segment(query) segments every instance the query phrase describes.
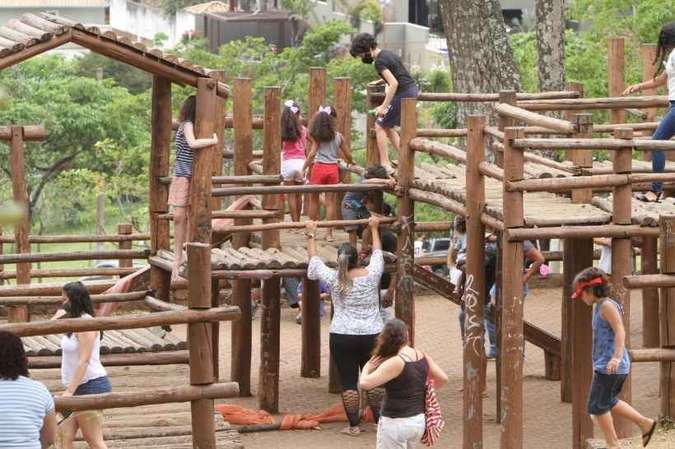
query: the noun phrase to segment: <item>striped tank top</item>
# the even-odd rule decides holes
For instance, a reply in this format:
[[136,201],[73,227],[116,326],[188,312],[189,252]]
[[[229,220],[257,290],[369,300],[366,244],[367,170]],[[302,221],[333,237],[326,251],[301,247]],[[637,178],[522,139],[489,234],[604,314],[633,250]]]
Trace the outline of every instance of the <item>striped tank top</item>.
[[180,124],[175,136],[176,155],[175,166],[175,177],[182,177],[191,178],[193,169],[193,151],[189,146],[185,137],[184,128],[186,121]]

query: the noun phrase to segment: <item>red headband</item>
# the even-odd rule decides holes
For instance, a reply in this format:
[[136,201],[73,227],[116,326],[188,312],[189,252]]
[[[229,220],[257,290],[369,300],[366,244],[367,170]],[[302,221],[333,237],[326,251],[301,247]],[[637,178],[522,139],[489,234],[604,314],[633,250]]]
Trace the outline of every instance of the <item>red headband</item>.
[[571,296],[572,299],[579,299],[584,289],[592,286],[603,285],[605,280],[601,277],[597,277],[587,281],[577,283],[574,293]]

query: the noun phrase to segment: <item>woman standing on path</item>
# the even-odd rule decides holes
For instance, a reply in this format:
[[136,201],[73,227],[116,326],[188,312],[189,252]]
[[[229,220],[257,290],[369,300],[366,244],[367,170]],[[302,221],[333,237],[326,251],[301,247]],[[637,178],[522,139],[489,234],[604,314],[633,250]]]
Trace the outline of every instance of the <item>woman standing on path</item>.
[[[94,394],[109,393],[112,389],[106,372],[100,361],[100,355],[101,333],[94,331],[87,332],[69,333],[63,336],[61,341],[62,355],[61,373],[63,386],[67,388],[61,395],[65,397]],[[64,413],[65,418],[58,429],[63,449],[72,449],[77,430],[80,429],[83,437],[91,449],[106,449],[102,434],[103,414],[98,410],[90,410],[72,413]],[[84,285],[78,281],[65,284],[63,288],[63,303],[52,319],[69,318],[92,319],[95,315],[89,293]]]
[[398,319],[392,319],[385,324],[384,329],[377,340],[377,344],[372,357],[364,367],[359,384],[362,389],[368,390],[383,386],[386,392],[378,427],[376,449],[412,449],[425,433],[425,391],[427,375],[430,374],[434,381],[435,388],[440,388],[448,381],[448,377],[440,367],[426,354],[409,346],[408,331],[404,322]]
[[42,384],[29,378],[28,367],[28,362],[21,339],[8,331],[0,331],[0,448],[33,449],[46,449],[53,445],[56,435],[56,422],[53,399],[46,387]]
[[[378,226],[380,222],[379,217],[371,216],[369,222],[373,240],[373,252],[367,267],[358,267],[358,254],[355,247],[347,243],[341,245],[338,250],[337,271],[329,268],[325,264],[316,254],[315,234],[316,230],[316,222],[308,222],[306,227],[309,261],[307,277],[312,280],[324,281],[330,288],[334,312],[331,324],[329,341],[331,353],[335,361],[342,387],[342,398],[349,425],[342,433],[354,436],[360,434],[359,392],[357,387],[359,372],[367,362],[375,345],[375,341],[383,326],[379,308],[379,283],[384,270],[384,263]],[[377,421],[380,398],[376,391],[368,394],[368,401]]]

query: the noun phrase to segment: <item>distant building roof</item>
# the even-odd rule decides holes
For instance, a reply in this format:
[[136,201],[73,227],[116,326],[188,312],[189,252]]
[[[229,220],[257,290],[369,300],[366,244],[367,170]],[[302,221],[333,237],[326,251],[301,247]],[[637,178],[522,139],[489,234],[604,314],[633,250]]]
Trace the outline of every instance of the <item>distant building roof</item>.
[[218,17],[225,21],[232,22],[246,22],[253,21],[257,22],[268,21],[287,21],[291,13],[287,11],[279,10],[269,10],[264,12],[260,11],[254,12],[245,12],[241,11],[231,12],[215,13],[213,15]]
[[2,0],[0,3],[0,8],[60,8],[83,7],[104,7],[109,6],[109,0]]
[[184,10],[193,14],[201,14],[220,13],[224,13],[229,10],[229,6],[223,2],[219,1],[211,1],[203,3],[184,8]]

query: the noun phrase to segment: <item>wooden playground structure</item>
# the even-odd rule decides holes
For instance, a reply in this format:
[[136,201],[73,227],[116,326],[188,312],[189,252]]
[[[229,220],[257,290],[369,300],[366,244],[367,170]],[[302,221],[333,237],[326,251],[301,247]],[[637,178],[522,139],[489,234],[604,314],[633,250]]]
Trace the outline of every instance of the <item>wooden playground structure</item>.
[[[189,364],[189,386],[56,400],[58,409],[82,410],[140,406],[172,402],[191,402],[191,429],[182,431],[196,448],[221,448],[213,418],[214,399],[251,395],[252,320],[251,291],[257,281],[262,285],[260,373],[257,394],[260,408],[274,413],[279,410],[280,320],[280,278],[306,276],[307,255],[298,236],[279,232],[303,226],[286,221],[280,194],[377,190],[396,194],[398,217],[387,221],[398,233],[399,248],[387,267],[397,273],[396,315],[406,322],[415,338],[414,284],[419,283],[458,303],[452,283],[420,267],[433,261],[414,257],[414,233],[448,229],[448,223],[416,223],[413,215],[416,201],[468,217],[467,275],[472,281],[463,300],[468,315],[464,348],[464,449],[482,447],[483,297],[485,292],[483,262],[485,226],[499,234],[501,270],[498,274],[500,348],[497,366],[502,449],[523,448],[523,340],[544,349],[546,379],[560,380],[562,401],[573,403],[573,448],[581,448],[592,435],[592,424],[584,409],[592,371],[590,363],[591,309],[569,300],[572,276],[594,262],[592,237],[612,237],[612,275],[625,308],[630,309],[630,288],[644,289],[644,348],[630,350],[634,362],[661,362],[661,415],[672,418],[675,398],[673,289],[675,285],[674,203],[644,204],[632,200],[632,190],[645,189],[650,181],[675,182],[675,164],[667,164],[665,174],[652,174],[650,164],[632,160],[632,151],[675,150],[675,142],[654,142],[644,137],[655,128],[655,108],[668,106],[665,96],[619,98],[623,85],[622,40],[610,43],[610,98],[583,98],[583,87],[574,84],[565,92],[476,94],[426,93],[403,102],[396,189],[386,184],[350,184],[347,169],[340,184],[283,186],[279,175],[281,88],[265,88],[263,117],[253,117],[251,79],[237,78],[225,86],[222,72],[206,70],[100,30],[47,14],[25,15],[0,34],[0,70],[70,41],[153,74],[148,234],[134,234],[129,225],[120,225],[117,236],[30,236],[28,217],[16,227],[13,237],[0,235],[0,243],[15,243],[15,254],[0,254],[0,265],[17,263],[16,272],[0,271],[0,279],[16,279],[16,285],[0,287],[0,305],[7,308],[10,323],[0,327],[26,338],[32,369],[58,367],[53,334],[94,329],[111,331],[102,360],[106,366]],[[196,152],[191,183],[186,280],[171,284],[170,213],[168,203],[170,144],[172,138],[171,83],[197,87],[196,137],[218,134],[220,144]],[[563,261],[565,282],[561,306],[563,325],[560,338],[522,319],[523,239],[563,238],[563,253],[547,255]],[[140,302],[152,312],[142,315],[102,316],[92,320],[29,321],[31,306],[59,304],[61,285],[32,283],[32,278],[75,277],[88,275],[132,276],[130,293],[106,292],[116,281],[90,283],[95,303]],[[491,127],[486,117],[471,116],[463,129],[418,129],[416,102],[426,101],[492,102],[499,122]],[[320,378],[319,284],[304,278],[301,377]],[[14,200],[27,203],[22,142],[44,139],[49,131],[39,126],[0,127],[0,139],[10,142]],[[338,112],[338,129],[351,145],[352,86],[349,78],[336,78],[332,103]],[[31,253],[31,243],[99,242],[119,242],[119,250],[51,253]],[[219,321],[232,320],[230,382],[219,382]],[[34,262],[120,259],[119,269],[32,269]],[[309,111],[316,111],[327,99],[326,70],[310,70]],[[188,323],[188,343],[170,337],[160,339],[146,332],[147,327]],[[641,275],[631,275],[631,237],[641,237]],[[371,115],[366,132],[368,165],[378,162]],[[221,210],[223,197],[248,197],[246,210]],[[565,149],[566,162],[552,161],[529,151],[540,149]],[[416,165],[415,152],[426,153],[453,163]],[[589,110],[610,110],[610,124],[594,125]],[[644,123],[625,123],[625,110],[646,110]],[[612,151],[612,163],[592,162],[592,149]],[[172,303],[172,290],[187,289],[188,307]],[[383,96],[370,86],[367,93],[367,108],[380,104]],[[224,151],[224,129],[233,128],[234,150]],[[220,290],[231,285],[231,306],[220,306]],[[233,176],[222,176],[223,158],[233,158]],[[340,227],[365,221],[322,221],[320,226]],[[431,139],[463,138],[465,149]],[[151,268],[137,271],[131,265],[133,259],[147,259]],[[253,132],[262,130],[262,151],[254,151]],[[149,250],[133,250],[131,242],[149,240]],[[336,374],[330,369],[329,391],[339,391]],[[320,253],[332,261],[334,246],[323,244]],[[232,97],[233,114],[226,115],[225,97]],[[547,111],[563,111],[564,120],[542,114]],[[494,153],[495,163],[485,160],[486,148]],[[630,432],[625,423],[617,424],[624,437]],[[629,382],[623,396],[630,402]]]

